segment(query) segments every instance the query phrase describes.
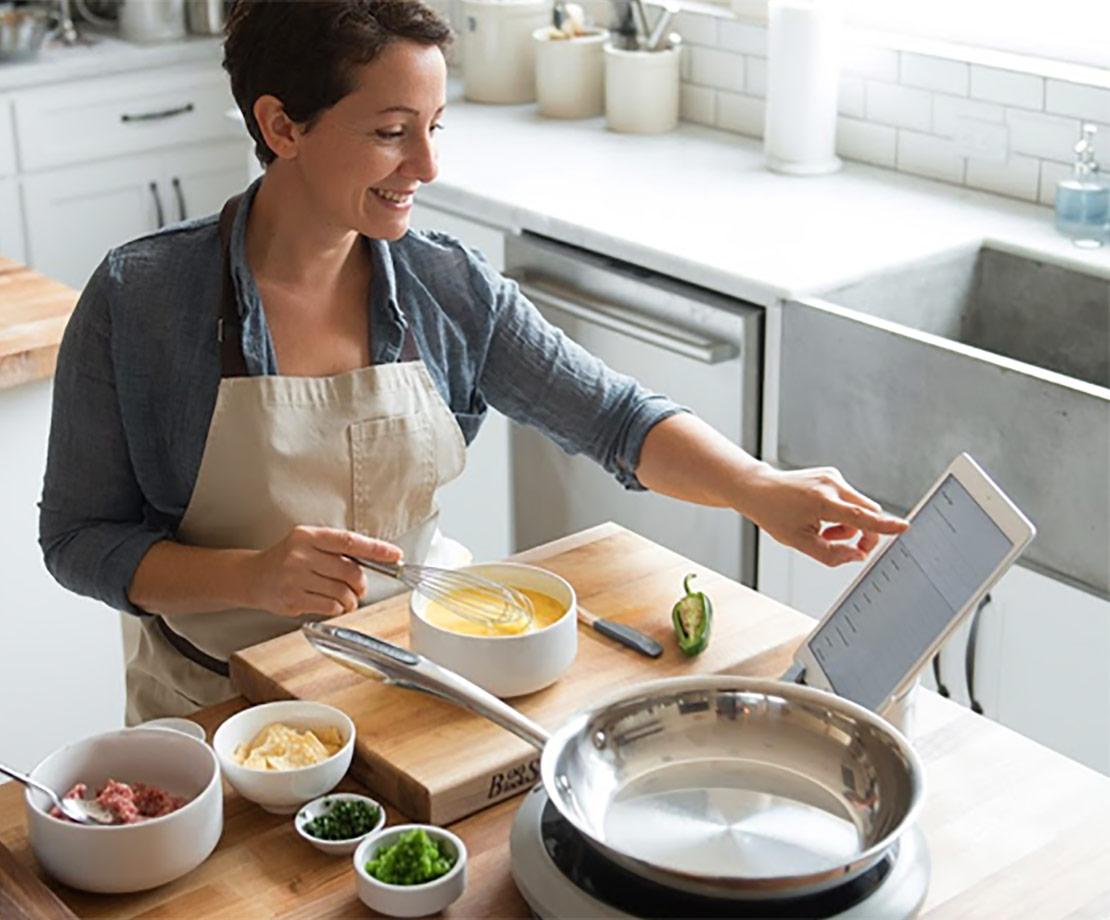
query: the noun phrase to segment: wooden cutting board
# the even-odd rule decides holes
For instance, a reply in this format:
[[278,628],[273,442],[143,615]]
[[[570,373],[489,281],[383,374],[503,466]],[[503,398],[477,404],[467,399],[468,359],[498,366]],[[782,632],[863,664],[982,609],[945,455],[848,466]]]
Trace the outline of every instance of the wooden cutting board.
[[[776,602],[614,524],[606,524],[517,555],[514,560],[542,566],[566,578],[576,590],[580,604],[599,615],[633,626],[661,641],[665,650],[659,659],[649,659],[580,625],[578,656],[570,671],[553,686],[511,703],[545,728],[554,729],[572,714],[633,683],[673,676],[732,672],[766,676],[759,660],[798,645],[797,615]],[[231,679],[238,690],[253,703],[292,698],[323,701],[344,710],[356,722],[357,734],[352,774],[375,793],[417,821],[446,824],[530,788],[538,778],[538,752],[503,729],[456,706],[418,692],[386,685],[348,670],[316,652],[298,632],[241,651],[231,659]],[[682,594],[682,578],[690,571],[699,573],[693,585],[709,594],[715,610],[711,643],[705,653],[688,660],[678,650],[673,638],[671,607]],[[332,621],[408,647],[408,594],[363,609]]]

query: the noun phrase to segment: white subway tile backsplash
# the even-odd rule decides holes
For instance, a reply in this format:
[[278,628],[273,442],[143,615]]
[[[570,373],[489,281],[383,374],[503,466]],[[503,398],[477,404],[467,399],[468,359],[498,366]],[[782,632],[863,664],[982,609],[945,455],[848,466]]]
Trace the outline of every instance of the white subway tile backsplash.
[[970,67],[966,63],[948,60],[902,51],[900,81],[903,85],[958,95],[967,95],[969,89]]
[[1003,162],[968,157],[964,183],[968,186],[1034,202],[1037,201],[1041,160],[1031,157],[1013,156]]
[[962,183],[964,176],[964,159],[954,151],[954,146],[951,141],[928,134],[902,129],[898,131],[897,150],[897,168],[903,171],[956,183]]
[[693,47],[688,50],[691,63],[690,80],[696,84],[734,92],[743,92],[745,83],[743,56],[716,49]]
[[681,87],[680,96],[680,117],[684,120],[710,126],[715,126],[715,91],[708,88],[686,84]]
[[673,30],[679,33],[687,45],[697,45],[707,47],[716,47],[718,43],[718,17],[684,11],[678,13],[673,20]]
[[851,76],[841,76],[838,92],[838,113],[855,118],[862,119],[865,115],[865,84],[863,78]]
[[735,52],[766,57],[767,53],[767,29],[761,26],[726,19],[721,21],[718,28],[718,43],[721,48]]
[[764,100],[749,96],[720,90],[717,94],[717,127],[758,138],[763,136],[765,105]]
[[766,96],[767,71],[767,58],[748,56],[745,59],[745,94],[762,98]]
[[1090,121],[1110,121],[1110,89],[1078,85],[1049,78],[1046,82],[1046,93],[1045,110],[1051,114],[1067,115]]
[[[1105,170],[1110,173],[1110,90],[1105,81],[1087,78],[1081,71],[1027,73],[1011,68],[1009,59],[978,64],[946,58],[937,53],[901,51],[869,44],[867,36],[855,35],[845,45],[838,94],[837,153],[846,158],[1052,206],[1057,181],[1068,174],[1082,120],[1097,123],[1096,155]],[[686,46],[682,62],[681,117],[686,120],[757,138],[763,137],[767,72],[767,26],[686,10],[676,16],[673,29],[682,35]],[[613,25],[610,0],[586,0],[604,25]],[[602,18],[603,8],[609,8],[609,23]]]
[[1050,206],[1054,206],[1056,189],[1058,183],[1074,173],[1072,167],[1066,165],[1045,160],[1040,160],[1040,169],[1039,198],[1040,203]]
[[1042,109],[1044,104],[1044,79],[1038,76],[976,65],[971,65],[970,95],[975,98],[1028,109]]
[[871,163],[875,165],[894,168],[896,163],[897,130],[892,127],[840,116],[837,123],[836,148],[838,154],[849,159]]
[[959,122],[963,119],[975,119],[980,121],[1003,124],[1005,109],[1000,105],[973,100],[965,98],[936,94],[933,100],[933,133],[943,137],[955,137],[960,127]]
[[923,90],[910,88],[891,83],[867,81],[865,95],[867,120],[900,127],[910,128],[927,132],[931,126],[932,94]]
[[899,74],[899,52],[890,49],[880,48],[856,42],[846,42],[843,49],[842,60],[842,72],[882,81],[897,82]]
[[1074,158],[1073,147],[1079,137],[1080,122],[1075,119],[1030,112],[1018,109],[1007,109],[1005,113],[1010,130],[1010,150],[1015,153],[1024,154],[1062,162],[1071,162]]

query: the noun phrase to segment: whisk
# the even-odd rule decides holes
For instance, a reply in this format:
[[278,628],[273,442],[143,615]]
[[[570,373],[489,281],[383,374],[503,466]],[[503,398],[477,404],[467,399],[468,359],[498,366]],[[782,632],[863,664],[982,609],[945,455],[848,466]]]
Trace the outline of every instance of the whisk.
[[503,632],[521,632],[531,624],[535,610],[528,597],[516,589],[470,573],[430,566],[402,563],[384,563],[351,556],[353,560],[364,568],[395,579],[458,616],[492,630]]

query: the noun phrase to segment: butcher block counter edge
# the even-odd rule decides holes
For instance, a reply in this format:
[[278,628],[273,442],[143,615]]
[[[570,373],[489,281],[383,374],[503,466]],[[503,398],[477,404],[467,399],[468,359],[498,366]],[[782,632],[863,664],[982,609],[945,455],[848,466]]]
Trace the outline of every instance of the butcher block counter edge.
[[20,263],[0,255],[0,390],[51,377],[55,369],[59,347],[65,327],[79,297],[79,292],[33,271]]

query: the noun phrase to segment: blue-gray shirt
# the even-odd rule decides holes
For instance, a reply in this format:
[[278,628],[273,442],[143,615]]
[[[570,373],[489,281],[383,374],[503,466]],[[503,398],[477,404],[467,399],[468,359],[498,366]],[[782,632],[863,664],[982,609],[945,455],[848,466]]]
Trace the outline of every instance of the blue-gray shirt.
[[[111,250],[91,278],[65,331],[55,376],[52,424],[40,517],[40,541],[48,569],[63,586],[138,614],[126,593],[137,565],[154,542],[174,538],[195,484],[222,375],[217,331],[224,262],[216,215],[179,224]],[[398,361],[407,324],[436,386],[469,443],[476,434],[489,405],[553,438],[565,451],[591,456],[628,488],[642,488],[635,475],[643,440],[651,426],[681,408],[607,367],[546,322],[513,282],[492,269],[480,254],[442,233],[411,231],[395,243],[368,239],[373,267],[368,303],[374,364]],[[257,182],[244,197],[230,239],[231,271],[241,319],[243,352],[249,375],[279,373],[261,299],[245,256],[245,228]]]

